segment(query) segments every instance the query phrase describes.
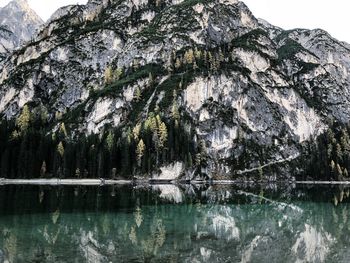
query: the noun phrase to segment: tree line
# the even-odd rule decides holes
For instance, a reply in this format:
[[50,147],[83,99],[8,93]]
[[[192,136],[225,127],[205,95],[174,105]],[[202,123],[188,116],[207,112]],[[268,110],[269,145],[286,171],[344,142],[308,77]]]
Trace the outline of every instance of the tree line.
[[350,159],[350,139],[349,135],[350,131],[350,125],[344,125],[330,121],[329,129],[315,140],[308,143],[307,148],[307,153],[306,157],[308,161],[305,169],[308,176],[318,180],[334,180],[339,181],[349,179]]
[[194,128],[185,121],[181,123],[177,114],[176,106],[173,106],[174,117],[166,119],[155,113],[150,113],[146,119],[132,126],[106,129],[99,134],[80,134],[73,137],[63,122],[59,123],[54,127],[48,123],[45,113],[38,111],[31,112],[28,106],[24,106],[22,112],[16,120],[0,120],[0,177],[7,178],[97,178],[131,178],[137,175],[149,176],[161,166],[176,161],[183,161],[188,168],[196,165],[196,161],[200,157],[201,145],[196,142]]

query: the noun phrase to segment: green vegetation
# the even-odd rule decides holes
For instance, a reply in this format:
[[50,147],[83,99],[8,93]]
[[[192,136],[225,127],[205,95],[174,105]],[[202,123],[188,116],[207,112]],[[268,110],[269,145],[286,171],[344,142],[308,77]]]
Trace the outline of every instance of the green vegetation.
[[289,38],[288,37],[285,41],[285,42],[277,51],[279,60],[282,61],[286,59],[290,59],[291,58],[298,53],[302,51],[304,51],[308,53],[310,53],[309,51],[305,49],[305,48],[295,41]]
[[62,178],[113,178],[117,177],[130,178],[134,175],[147,175],[152,173],[160,166],[175,161],[183,161],[188,167],[192,167],[192,160],[199,150],[198,146],[192,141],[194,136],[194,129],[187,130],[191,125],[185,121],[179,122],[180,116],[175,114],[174,118],[164,119],[158,114],[150,113],[147,119],[132,126],[127,126],[123,128],[106,130],[99,135],[78,135],[75,139],[62,121],[56,131],[50,134],[47,121],[40,115],[36,113],[30,113],[25,106],[17,122],[3,120],[0,124],[0,172],[0,177],[9,178],[36,178],[40,176],[47,178],[57,177]]
[[233,47],[242,48],[249,51],[256,52],[263,57],[267,59],[270,59],[269,55],[262,51],[266,48],[257,41],[260,37],[265,37],[263,38],[269,39],[268,33],[265,31],[261,29],[255,29],[233,40],[232,41],[232,45]]
[[315,143],[311,142],[307,144],[306,155],[305,159],[307,159],[306,166],[305,168],[308,175],[315,177],[315,179],[324,180],[334,180],[339,181],[349,179],[350,159],[350,125],[345,126],[330,122],[330,128],[323,134],[318,137]]

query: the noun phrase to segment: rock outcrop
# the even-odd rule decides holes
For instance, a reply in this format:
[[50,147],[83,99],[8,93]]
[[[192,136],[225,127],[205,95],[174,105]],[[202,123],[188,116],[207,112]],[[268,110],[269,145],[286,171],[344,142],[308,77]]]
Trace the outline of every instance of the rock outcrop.
[[304,143],[313,139],[326,130],[330,118],[345,124],[350,120],[350,46],[333,38],[325,31],[300,29],[285,31],[262,20],[257,20],[243,2],[234,0],[177,0],[140,1],[125,0],[121,1],[89,1],[86,6],[69,6],[56,13],[45,25],[30,43],[13,53],[6,62],[0,76],[0,111],[4,119],[16,118],[25,104],[30,103],[32,108],[43,107],[47,110],[51,124],[59,121],[54,116],[60,115],[73,127],[75,135],[82,133],[102,133],[108,126],[126,130],[145,120],[150,112],[160,112],[164,118],[171,118],[174,103],[179,110],[180,119],[195,128],[195,143],[202,143],[208,158],[207,166],[201,172],[208,174],[230,174],[234,163],[241,174],[261,168],[288,163],[298,158]]

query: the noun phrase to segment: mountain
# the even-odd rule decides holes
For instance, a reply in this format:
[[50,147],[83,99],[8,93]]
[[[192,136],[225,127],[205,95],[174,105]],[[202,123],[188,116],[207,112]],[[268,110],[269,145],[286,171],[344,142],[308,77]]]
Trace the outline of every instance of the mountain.
[[[24,146],[29,151],[36,151],[45,143],[46,154],[28,162],[28,155],[20,162],[33,163],[34,171],[45,170],[54,175],[105,176],[153,175],[159,173],[171,178],[186,170],[189,176],[200,175],[211,178],[228,179],[251,177],[277,179],[290,179],[308,171],[310,159],[327,168],[326,178],[341,178],[340,174],[347,174],[348,138],[345,127],[350,117],[350,46],[333,38],[323,30],[297,29],[286,31],[254,16],[243,2],[235,0],[117,0],[91,1],[85,6],[70,6],[59,10],[27,45],[14,52],[6,62],[0,76],[0,110],[8,140],[4,147],[17,143],[17,152],[9,152],[3,159],[19,153]],[[28,145],[29,133],[37,139],[37,145]],[[329,172],[331,160],[335,165]],[[329,128],[328,137],[322,137]],[[34,132],[40,130],[41,136]],[[14,176],[21,172],[12,172]]]
[[43,23],[42,19],[31,9],[27,1],[28,0],[12,0],[9,4],[2,8],[0,8],[0,61],[5,58],[5,54],[18,47],[25,42],[29,41],[36,31]]

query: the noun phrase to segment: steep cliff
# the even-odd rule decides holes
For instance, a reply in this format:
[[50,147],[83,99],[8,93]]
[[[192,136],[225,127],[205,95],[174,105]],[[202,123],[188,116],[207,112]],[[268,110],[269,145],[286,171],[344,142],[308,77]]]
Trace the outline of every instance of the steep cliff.
[[0,9],[0,62],[13,50],[31,39],[35,33],[35,32],[43,23],[42,19],[31,9],[27,1],[28,0],[14,0],[4,7]]
[[[243,2],[235,0],[201,0],[171,1],[166,0],[89,1],[86,6],[70,6],[60,10],[51,18],[30,43],[13,53],[6,62],[0,76],[0,111],[5,119],[17,118],[26,104],[34,113],[45,111],[47,132],[62,131],[62,124],[66,135],[65,141],[74,141],[82,134],[100,134],[104,143],[111,130],[117,130],[121,140],[133,142],[138,163],[130,173],[138,173],[136,167],[148,166],[147,173],[159,166],[175,161],[185,162],[188,168],[196,167],[199,174],[228,178],[247,175],[252,173],[261,174],[268,170],[269,176],[276,177],[281,170],[298,172],[288,164],[300,160],[306,145],[328,128],[331,120],[341,123],[348,123],[350,115],[349,72],[350,46],[334,39],[325,31],[298,29],[286,31],[255,18]],[[176,155],[172,149],[176,145],[170,132],[185,134],[191,148],[189,157],[184,154]],[[145,159],[145,149],[150,148],[149,155],[157,155],[151,165]],[[162,142],[162,124],[167,133]],[[150,141],[146,142],[148,129],[150,129]]]

